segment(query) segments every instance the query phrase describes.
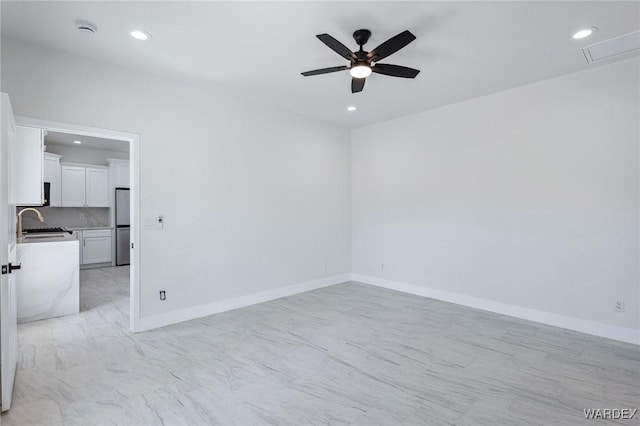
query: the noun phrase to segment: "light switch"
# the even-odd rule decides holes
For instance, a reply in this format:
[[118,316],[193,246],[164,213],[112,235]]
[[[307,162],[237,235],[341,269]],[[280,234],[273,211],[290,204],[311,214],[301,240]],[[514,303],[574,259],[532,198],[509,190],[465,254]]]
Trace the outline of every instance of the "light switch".
[[153,218],[145,218],[144,223],[144,227],[147,228],[154,228],[155,226],[155,219]]

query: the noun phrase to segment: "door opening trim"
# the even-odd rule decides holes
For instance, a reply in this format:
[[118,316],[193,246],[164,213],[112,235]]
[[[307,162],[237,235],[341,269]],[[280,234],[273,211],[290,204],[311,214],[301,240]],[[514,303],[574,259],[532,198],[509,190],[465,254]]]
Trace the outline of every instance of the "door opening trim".
[[140,159],[139,138],[138,134],[66,123],[31,118],[20,116],[15,116],[16,125],[36,127],[53,132],[70,133],[82,136],[89,136],[129,142],[130,164],[130,184],[131,204],[130,208],[132,244],[130,271],[130,332],[139,331],[140,315],[140,201],[140,192],[139,188],[140,180]]

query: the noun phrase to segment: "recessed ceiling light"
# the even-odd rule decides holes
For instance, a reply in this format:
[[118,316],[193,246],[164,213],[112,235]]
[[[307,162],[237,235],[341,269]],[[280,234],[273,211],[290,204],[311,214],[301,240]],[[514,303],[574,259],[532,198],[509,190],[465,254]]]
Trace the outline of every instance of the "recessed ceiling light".
[[357,78],[365,78],[371,75],[372,71],[370,66],[367,64],[356,64],[350,68],[350,73],[352,77]]
[[82,141],[78,140],[74,140],[73,143],[76,144],[82,144]]
[[144,41],[149,39],[151,38],[150,34],[144,31],[140,30],[134,30],[130,32],[130,35],[135,39]]
[[358,109],[354,106],[348,106],[347,109],[348,111],[352,112],[357,110]]
[[578,31],[573,35],[573,39],[582,39],[587,37],[591,35],[596,31],[599,30],[595,27],[590,28],[582,29]]

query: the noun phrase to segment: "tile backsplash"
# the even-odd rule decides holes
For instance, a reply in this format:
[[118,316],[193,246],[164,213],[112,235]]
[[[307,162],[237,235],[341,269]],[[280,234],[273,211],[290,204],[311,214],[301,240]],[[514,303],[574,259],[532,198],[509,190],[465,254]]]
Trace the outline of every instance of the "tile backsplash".
[[[110,216],[109,208],[95,208],[51,207],[37,207],[44,217],[45,222],[41,224],[34,212],[30,212],[23,214],[22,223],[24,228],[63,227],[73,228],[76,227],[95,227],[110,226]],[[18,213],[22,208],[18,207],[17,209]]]

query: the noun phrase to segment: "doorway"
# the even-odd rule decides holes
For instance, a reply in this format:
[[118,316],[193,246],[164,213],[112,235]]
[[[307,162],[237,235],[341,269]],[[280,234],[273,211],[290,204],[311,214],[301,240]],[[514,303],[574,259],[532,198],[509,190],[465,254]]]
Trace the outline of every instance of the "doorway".
[[[60,181],[58,187],[68,188],[59,192],[54,191],[51,184],[50,206],[45,208],[46,226],[61,227],[73,234],[80,242],[80,311],[104,310],[106,305],[117,313],[128,314],[128,327],[131,332],[137,331],[139,320],[139,244],[139,136],[134,134],[16,116],[16,125],[35,127],[45,130],[45,175],[47,171],[46,162],[58,163]],[[79,189],[74,184],[78,179],[93,183]]]

